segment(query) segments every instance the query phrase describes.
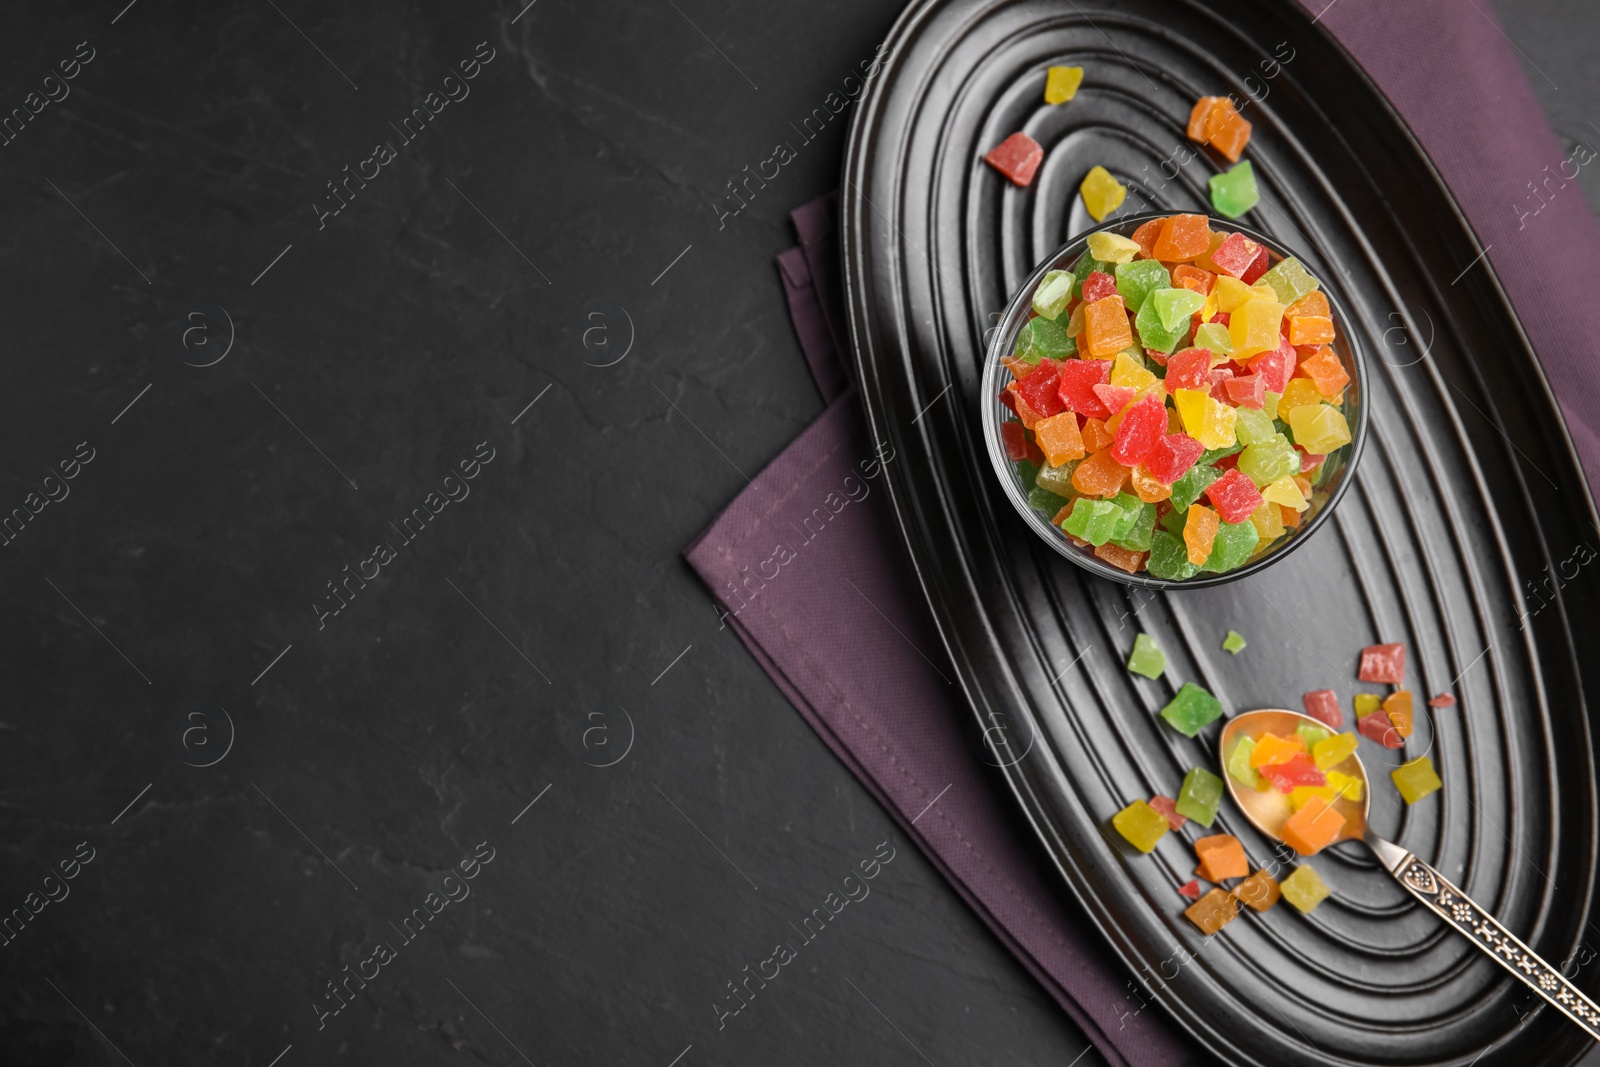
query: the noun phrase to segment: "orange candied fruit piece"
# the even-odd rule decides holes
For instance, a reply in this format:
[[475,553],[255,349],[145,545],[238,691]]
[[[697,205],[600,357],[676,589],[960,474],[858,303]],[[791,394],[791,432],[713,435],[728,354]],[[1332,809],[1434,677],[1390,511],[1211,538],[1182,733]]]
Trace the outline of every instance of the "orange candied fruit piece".
[[1120,492],[1128,477],[1129,469],[1115,460],[1108,449],[1094,453],[1080,463],[1074,471],[1071,480],[1073,487],[1084,496],[1108,498],[1114,497]]
[[1102,359],[1111,357],[1132,345],[1133,339],[1125,305],[1120,295],[1114,295],[1086,304],[1084,308],[1084,334],[1088,353],[1093,358]]
[[1142,464],[1132,468],[1131,479],[1132,488],[1140,500],[1145,503],[1156,503],[1170,498],[1172,490],[1170,485],[1162,482],[1149,473]]
[[1215,128],[1209,138],[1209,143],[1231,162],[1238,162],[1251,136],[1252,124],[1237,113],[1230,102],[1227,102],[1227,114],[1215,123]]
[[1210,293],[1216,279],[1216,274],[1187,263],[1180,263],[1171,271],[1171,277],[1174,288],[1187,288],[1204,296]]
[[1300,810],[1291,815],[1285,824],[1281,835],[1284,841],[1302,855],[1312,855],[1336,840],[1346,824],[1345,816],[1334,809],[1326,798],[1312,794]]
[[1413,731],[1413,710],[1412,695],[1409,690],[1397,690],[1382,700],[1382,710],[1387,714],[1396,733],[1402,739],[1410,737]]
[[1209,508],[1198,504],[1191,504],[1186,514],[1183,537],[1187,550],[1187,557],[1191,564],[1198,566],[1205,563],[1211,552],[1220,524],[1220,520],[1216,512]]
[[1261,767],[1283,763],[1305,752],[1304,740],[1299,734],[1284,736],[1267,733],[1256,739],[1255,745],[1250,754],[1250,764],[1253,769]]
[[1218,834],[1197,839],[1194,846],[1199,863],[1195,873],[1210,882],[1219,883],[1225,879],[1246,877],[1250,872],[1249,864],[1241,843],[1236,837],[1228,834]]
[[1213,114],[1220,112],[1222,105],[1226,103],[1224,98],[1209,96],[1202,96],[1193,107],[1188,121],[1186,133],[1187,137],[1196,142],[1205,143],[1209,140]]
[[1031,365],[1010,355],[1001,355],[1001,363],[1012,373],[1013,377],[1019,379],[1024,377],[1035,368]]
[[1145,258],[1151,258],[1154,245],[1164,220],[1159,218],[1150,220],[1140,225],[1131,235],[1131,239],[1140,246],[1142,254]]
[[1331,318],[1331,308],[1324,294],[1319,290],[1314,290],[1285,308],[1284,317],[1291,318],[1305,316]]
[[1103,420],[1093,417],[1086,419],[1084,426],[1080,430],[1086,450],[1091,453],[1096,453],[1106,450],[1114,441],[1114,435],[1108,428]]
[[1298,528],[1300,524],[1301,514],[1299,510],[1283,505],[1274,505],[1279,508],[1281,520],[1285,528],[1290,529]]
[[1130,574],[1136,573],[1144,568],[1145,553],[1122,548],[1108,541],[1094,549],[1094,553],[1097,557]]
[[1335,352],[1328,345],[1321,345],[1313,356],[1301,361],[1295,376],[1309,379],[1321,395],[1331,397],[1339,393],[1350,380],[1349,375]]
[[1160,261],[1171,262],[1191,260],[1208,252],[1210,247],[1210,233],[1207,216],[1198,214],[1176,214],[1167,218],[1164,222],[1153,248],[1152,256]]
[[1301,315],[1292,317],[1286,316],[1290,324],[1290,344],[1296,346],[1324,345],[1332,341],[1335,335],[1332,317]]
[[1070,411],[1065,411],[1053,416],[1038,420],[1033,428],[1037,445],[1044,454],[1051,467],[1057,467],[1071,460],[1082,458],[1086,452],[1077,422],[1077,415]]

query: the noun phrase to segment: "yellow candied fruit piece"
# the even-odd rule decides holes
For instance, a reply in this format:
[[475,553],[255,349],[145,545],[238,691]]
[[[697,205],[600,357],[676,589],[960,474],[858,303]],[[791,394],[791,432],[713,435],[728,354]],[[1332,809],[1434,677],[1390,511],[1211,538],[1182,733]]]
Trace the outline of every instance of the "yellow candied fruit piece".
[[1129,238],[1111,232],[1097,232],[1089,236],[1087,240],[1088,251],[1094,259],[1115,264],[1128,263],[1143,250],[1137,243]]
[[1044,99],[1047,104],[1056,105],[1066,102],[1074,98],[1084,78],[1084,69],[1079,67],[1053,66],[1048,68]]
[[1255,525],[1260,537],[1256,552],[1265,551],[1273,540],[1283,535],[1285,528],[1279,510],[1268,503],[1264,503],[1250,515],[1251,522]]
[[1154,374],[1143,366],[1137,359],[1126,352],[1121,352],[1115,358],[1110,376],[1110,384],[1114,386],[1141,389],[1159,381]]
[[1361,801],[1363,792],[1361,779],[1357,777],[1330,770],[1326,775],[1329,786],[1338,795],[1357,803]]
[[1308,404],[1295,407],[1289,412],[1288,420],[1296,442],[1313,454],[1328,454],[1349,443],[1352,439],[1347,420],[1338,409],[1329,405],[1319,403],[1314,405]]
[[1322,398],[1315,385],[1309,378],[1291,378],[1278,402],[1278,419],[1287,421],[1292,410],[1301,406],[1321,403]]
[[1378,695],[1369,693],[1357,693],[1354,698],[1354,709],[1357,716],[1362,717],[1378,710],[1381,706],[1381,699]]
[[1219,311],[1230,313],[1253,296],[1250,287],[1238,279],[1225,274],[1219,274],[1212,294],[1216,299],[1216,306]]
[[1423,756],[1404,763],[1389,773],[1405,802],[1410,805],[1438,790],[1442,786],[1442,782],[1435,771],[1429,757]]
[[1261,352],[1275,350],[1281,342],[1280,325],[1283,307],[1274,300],[1253,296],[1230,313],[1229,334],[1233,346],[1232,359],[1240,361]]
[[1083,332],[1084,326],[1084,309],[1087,305],[1080,301],[1074,309],[1065,327],[1065,333],[1070,338],[1075,338]]
[[1318,768],[1325,771],[1341,763],[1351,755],[1358,748],[1358,737],[1353,733],[1346,732],[1332,735],[1318,742],[1312,749],[1312,756]]
[[1119,182],[1103,167],[1096,165],[1090,169],[1080,186],[1080,191],[1086,210],[1098,223],[1122,204],[1126,196],[1127,188]]
[[1290,804],[1293,811],[1298,811],[1313,797],[1319,797],[1331,804],[1336,796],[1335,790],[1327,786],[1296,786],[1291,791],[1289,795]]
[[1261,489],[1263,499],[1269,502],[1283,505],[1298,511],[1305,511],[1309,505],[1292,476],[1286,476]]
[[1332,892],[1309,864],[1303,864],[1296,868],[1292,874],[1280,883],[1280,891],[1282,898],[1303,913],[1309,913]]
[[1112,818],[1113,827],[1134,847],[1145,854],[1151,852],[1170,828],[1170,824],[1165,816],[1142,800],[1136,800]]

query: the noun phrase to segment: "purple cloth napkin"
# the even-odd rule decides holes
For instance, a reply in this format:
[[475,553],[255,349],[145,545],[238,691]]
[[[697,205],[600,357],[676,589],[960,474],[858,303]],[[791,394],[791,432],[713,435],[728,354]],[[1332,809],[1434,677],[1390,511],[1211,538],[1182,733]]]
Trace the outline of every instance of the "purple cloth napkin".
[[[900,823],[974,910],[1073,1018],[1110,1063],[1154,1067],[1182,1064],[1194,1054],[1161,1014],[1141,1011],[1132,975],[1111,958],[1074,908],[1005,789],[966,732],[967,709],[903,552],[881,480],[883,465],[898,460],[871,441],[847,372],[833,197],[798,208],[792,216],[801,244],[778,259],[798,338],[829,408],[689,547],[686,557],[727,608],[724,618],[809,723]],[[1572,176],[1576,162],[1595,157],[1562,149],[1549,129],[1512,50],[1484,6],[1465,0],[1414,0],[1401,6],[1376,0],[1311,0],[1310,6],[1387,93],[1432,158],[1474,227],[1515,307],[1556,393],[1592,486],[1600,469],[1600,363],[1584,318],[1588,284],[1600,274],[1600,230]]]

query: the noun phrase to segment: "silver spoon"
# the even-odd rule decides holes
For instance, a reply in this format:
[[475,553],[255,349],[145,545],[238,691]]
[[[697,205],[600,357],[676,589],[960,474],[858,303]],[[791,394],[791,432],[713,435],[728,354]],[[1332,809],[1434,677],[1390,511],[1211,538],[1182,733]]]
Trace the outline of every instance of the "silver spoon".
[[[1353,801],[1341,794],[1332,807],[1345,818],[1345,825],[1333,843],[1355,840],[1363,841],[1388,870],[1414,897],[1545,1000],[1580,1025],[1593,1038],[1600,1041],[1600,1008],[1441,874],[1413,854],[1373,833],[1367,821],[1372,791],[1359,757],[1354,754],[1330,769],[1360,780],[1362,800]],[[1224,779],[1236,805],[1259,831],[1275,841],[1283,841],[1278,829],[1291,812],[1288,797],[1276,790],[1261,792],[1242,785],[1226,772],[1227,757],[1237,738],[1271,733],[1291,737],[1302,723],[1325,728],[1321,722],[1298,712],[1274,709],[1245,712],[1230,720],[1221,734],[1218,751]]]

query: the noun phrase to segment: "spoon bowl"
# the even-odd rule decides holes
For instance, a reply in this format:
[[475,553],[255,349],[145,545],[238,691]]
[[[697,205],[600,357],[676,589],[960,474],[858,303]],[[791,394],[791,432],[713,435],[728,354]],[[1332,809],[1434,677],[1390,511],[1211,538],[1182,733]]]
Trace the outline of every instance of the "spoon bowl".
[[[1291,737],[1302,724],[1328,730],[1325,723],[1302,713],[1281,709],[1263,709],[1240,714],[1228,722],[1219,739],[1219,759],[1221,766],[1227,767],[1227,755],[1242,736],[1258,737],[1267,733]],[[1224,780],[1236,805],[1256,828],[1275,840],[1281,840],[1281,827],[1292,811],[1288,795],[1270,788],[1262,792],[1241,784],[1230,775],[1224,774]],[[1355,801],[1341,794],[1331,805],[1346,821],[1335,843],[1353,840],[1365,840],[1371,796],[1367,775],[1358,755],[1353,753],[1342,762],[1325,770],[1346,774],[1361,783],[1360,801]]]

